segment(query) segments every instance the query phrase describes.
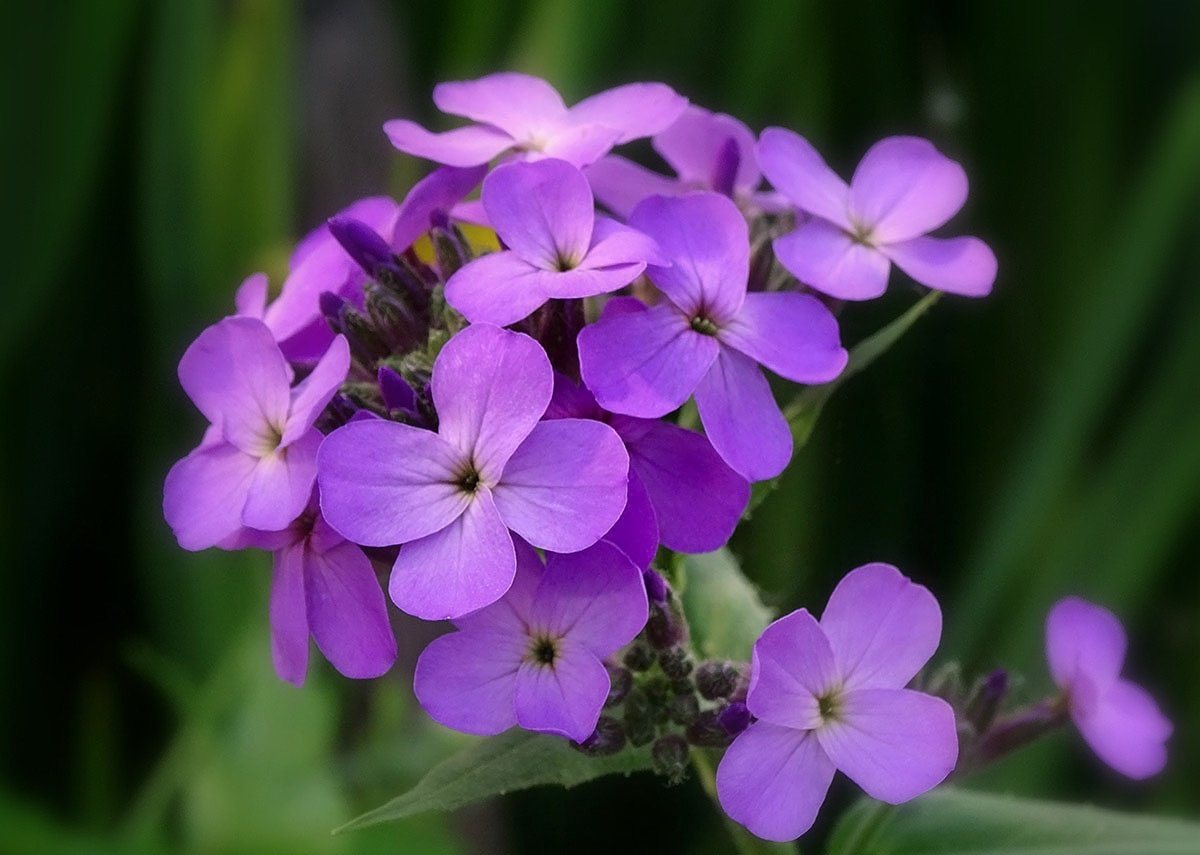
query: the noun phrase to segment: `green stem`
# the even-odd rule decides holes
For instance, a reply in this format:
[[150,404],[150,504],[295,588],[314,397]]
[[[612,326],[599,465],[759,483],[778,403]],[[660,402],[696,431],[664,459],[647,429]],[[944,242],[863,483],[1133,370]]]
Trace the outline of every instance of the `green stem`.
[[875,800],[865,812],[865,816],[855,827],[838,851],[843,852],[847,855],[858,855],[867,851],[867,847],[883,825],[891,816],[895,806]]
[[708,752],[700,748],[694,748],[691,753],[692,764],[699,782],[720,815],[736,851],[741,855],[781,855],[786,852],[792,855],[798,851],[792,844],[774,843],[762,840],[752,835],[743,827],[728,817],[720,806],[716,788],[714,768]]

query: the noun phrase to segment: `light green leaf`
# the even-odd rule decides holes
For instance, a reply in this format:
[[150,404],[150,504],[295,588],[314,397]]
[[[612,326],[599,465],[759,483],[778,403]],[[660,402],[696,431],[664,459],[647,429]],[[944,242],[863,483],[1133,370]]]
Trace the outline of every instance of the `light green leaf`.
[[1192,855],[1200,851],[1200,825],[1173,819],[1130,815],[1087,806],[1025,799],[946,788],[897,808],[866,800],[845,814],[836,827],[829,847],[830,855],[1061,855]]
[[542,785],[558,785],[569,788],[610,773],[627,775],[651,768],[650,755],[647,749],[628,749],[613,756],[593,758],[574,751],[564,739],[514,729],[498,736],[478,741],[434,767],[415,787],[383,805],[364,814],[339,828],[339,832],[407,818],[428,811],[447,811],[487,798]]
[[748,660],[753,643],[773,617],[773,613],[762,602],[756,588],[742,572],[737,561],[727,548],[712,553],[683,556],[683,565],[686,583],[682,595],[684,609],[689,621],[696,651],[702,658],[727,658],[737,660]]

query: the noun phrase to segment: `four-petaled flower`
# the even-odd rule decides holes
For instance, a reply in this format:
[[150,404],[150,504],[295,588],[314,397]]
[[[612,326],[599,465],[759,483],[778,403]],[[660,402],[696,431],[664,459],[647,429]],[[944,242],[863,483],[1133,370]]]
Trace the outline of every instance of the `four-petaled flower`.
[[939,784],[955,768],[958,747],[954,711],[944,700],[904,688],[934,653],[940,640],[941,614],[934,596],[887,564],[870,564],[850,572],[837,586],[819,623],[803,608],[772,623],[754,645],[751,681],[746,703],[757,721],[737,737],[722,759],[717,774],[718,796],[727,814],[760,837],[780,841],[795,839],[811,827],[837,769],[842,771],[875,799],[894,804],[910,800]]
[[1084,739],[1100,759],[1117,771],[1131,778],[1144,779],[1160,772],[1166,763],[1165,743],[1172,731],[1172,725],[1164,716],[1151,696],[1139,686],[1121,677],[1126,651],[1126,635],[1117,617],[1106,609],[1075,597],[1068,597],[1058,602],[1049,613],[1046,625],[1046,654],[1053,680],[1064,692],[1070,716]]
[[580,167],[599,159],[615,145],[658,133],[673,123],[687,105],[687,100],[662,83],[632,83],[602,92],[568,108],[559,94],[548,82],[525,74],[504,71],[471,81],[441,83],[434,88],[433,101],[441,111],[480,123],[440,133],[432,133],[413,121],[398,119],[387,122],[383,128],[394,146],[402,152],[445,164],[463,166],[485,164],[504,153],[513,152],[526,160],[553,156]]
[[460,332],[445,345],[432,368],[431,392],[439,423],[437,432],[379,419],[352,422],[331,433],[320,449],[319,472],[322,511],[330,524],[347,539],[364,546],[403,545],[394,564],[388,591],[401,610],[424,619],[456,618],[495,602],[510,588],[517,564],[510,530],[539,548],[571,553],[591,546],[609,530],[625,507],[629,457],[614,430],[596,421],[573,419],[539,422],[552,396],[553,372],[543,349],[529,336],[478,323]]
[[998,267],[990,247],[976,237],[934,238],[926,234],[947,222],[965,203],[968,186],[963,167],[941,154],[928,140],[912,137],[891,137],[878,142],[867,152],[847,186],[825,163],[813,147],[798,134],[776,127],[763,132],[759,146],[759,162],[769,181],[801,211],[812,216],[790,233],[775,239],[774,248],[778,261],[802,282],[830,296],[848,300],[867,300],[884,294],[892,262],[918,282],[937,290],[969,296],[983,296],[990,293]]
[[584,328],[578,336],[580,368],[584,382],[607,411],[654,418],[680,407],[693,393],[709,441],[731,467],[753,482],[774,477],[786,467],[792,453],[792,435],[758,363],[797,383],[825,383],[835,378],[845,366],[848,354],[840,345],[837,321],[816,297],[793,292],[747,293],[749,238],[744,216],[728,198],[711,192],[672,198],[656,196],[644,201],[633,213],[629,224],[653,238],[672,266],[648,266],[647,273],[666,298],[651,308],[632,301],[612,301],[599,321]]
[[485,180],[481,197],[490,223],[507,249],[479,257],[455,273],[446,284],[446,300],[472,322],[485,322],[503,326],[519,321],[550,299],[582,298],[607,293],[629,284],[645,269],[647,261],[664,264],[652,240],[635,230],[603,217],[595,217],[593,195],[582,172],[562,160],[549,159],[528,163],[513,163],[499,167]]
[[620,550],[604,542],[572,555],[548,554],[545,568],[530,546],[517,539],[517,576],[505,597],[493,605],[455,621],[458,630],[434,640],[421,654],[415,670],[414,691],[423,708],[441,724],[471,734],[492,735],[519,724],[523,729],[556,734],[581,742],[592,734],[610,688],[610,678],[602,661],[634,638],[646,623],[648,604],[641,573]]
[[287,527],[304,509],[311,494],[317,470],[317,453],[324,437],[312,425],[347,376],[350,361],[348,345],[342,336],[335,337],[308,376],[292,388],[293,372],[267,326],[261,320],[232,316],[206,329],[182,356],[178,373],[185,392],[211,424],[200,446],[174,465],[165,478],[163,513],[183,549],[198,550],[222,544],[238,536],[243,528],[278,531]]

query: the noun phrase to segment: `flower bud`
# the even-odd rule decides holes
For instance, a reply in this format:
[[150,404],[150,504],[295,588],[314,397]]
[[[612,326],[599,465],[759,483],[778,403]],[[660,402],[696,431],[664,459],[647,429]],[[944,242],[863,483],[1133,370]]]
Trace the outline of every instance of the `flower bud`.
[[734,691],[738,684],[740,677],[740,670],[733,663],[726,661],[707,661],[702,663],[697,667],[694,680],[700,695],[707,700],[716,700],[729,697]]
[[633,685],[633,678],[631,672],[626,668],[606,662],[605,667],[608,673],[610,681],[610,689],[604,705],[606,708],[616,706],[622,703],[630,691]]
[[724,727],[720,724],[719,717],[720,713],[715,710],[701,711],[692,723],[688,725],[685,733],[687,741],[693,745],[710,748],[723,748],[729,745],[732,739]]
[[669,595],[665,603],[651,605],[645,631],[646,638],[655,649],[664,650],[685,644],[688,639],[687,625],[676,597]]
[[737,142],[734,138],[730,137],[723,142],[718,150],[711,180],[713,191],[729,197],[733,197],[737,174],[740,168],[741,156]]
[[647,670],[655,663],[656,653],[644,643],[640,641],[635,641],[626,652],[623,658],[623,663],[625,667],[634,672],[643,672]]
[[365,287],[365,308],[374,328],[382,339],[388,344],[390,352],[404,354],[424,346],[426,338],[425,323],[417,317],[413,310],[392,292],[373,282]]
[[684,649],[676,647],[662,651],[659,655],[659,664],[664,674],[673,681],[684,681],[692,671],[694,666],[690,657]]
[[677,694],[671,701],[668,707],[668,713],[671,721],[678,725],[686,727],[695,721],[700,712],[698,698],[692,693]]
[[429,234],[437,263],[438,270],[443,280],[447,280],[471,259],[471,254],[466,241],[461,232],[451,223],[443,212],[440,218],[436,217]]
[[657,740],[651,748],[651,756],[654,772],[667,779],[668,784],[673,785],[679,784],[686,780],[690,751],[689,747],[685,739],[677,734],[667,734]]
[[746,704],[736,700],[726,705],[718,714],[718,722],[730,737],[738,735],[748,727],[751,722],[751,714]]
[[379,279],[382,272],[393,270],[397,267],[394,255],[388,243],[371,228],[361,221],[346,216],[336,216],[327,221],[328,230],[351,258],[373,279]]
[[978,683],[965,704],[964,716],[977,734],[985,733],[993,722],[1007,694],[1009,684],[1008,673],[1003,669],[995,669]]
[[643,576],[646,587],[648,597],[651,603],[661,604],[666,602],[670,589],[664,577],[654,569],[650,568],[646,568],[643,572]]
[[572,747],[581,752],[590,756],[602,756],[614,754],[620,752],[626,745],[626,735],[621,722],[614,717],[602,715],[599,719],[595,731],[586,739],[580,743],[571,742]]
[[655,720],[655,712],[645,695],[640,690],[635,688],[627,696],[623,706],[624,710],[624,727],[629,743],[635,747],[639,747],[650,743],[655,737],[657,733],[657,724]]

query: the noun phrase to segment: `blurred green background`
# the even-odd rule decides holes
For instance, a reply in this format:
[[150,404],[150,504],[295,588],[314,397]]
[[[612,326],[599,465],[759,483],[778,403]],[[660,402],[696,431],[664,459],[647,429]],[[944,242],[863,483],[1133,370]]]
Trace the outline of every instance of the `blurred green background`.
[[[201,426],[173,379],[185,342],[231,307],[233,287],[252,270],[281,271],[293,239],[354,198],[386,190],[400,195],[425,167],[399,158],[379,131],[384,119],[402,115],[436,122],[428,96],[433,83],[511,67],[547,76],[569,99],[635,79],[664,79],[703,106],[799,130],[845,172],[878,136],[922,133],[965,162],[974,188],[960,227],[987,237],[1002,262],[995,294],[985,301],[945,300],[894,351],[836,398],[782,486],[733,542],[772,605],[820,607],[840,574],[868,560],[889,560],[934,588],[948,617],[941,659],[960,658],[971,671],[1006,664],[1027,676],[1019,692],[1031,697],[1048,684],[1040,658],[1041,622],[1051,601],[1072,591],[1108,604],[1128,622],[1134,673],[1154,689],[1177,724],[1170,769],[1151,784],[1130,787],[1104,772],[1068,734],[1006,762],[976,782],[981,787],[1188,816],[1200,798],[1200,266],[1200,5],[1193,2],[986,2],[707,0],[446,0],[442,2],[100,0],[3,6],[3,96],[4,302],[0,317],[0,573],[0,852],[452,852],[601,851],[637,843],[680,852],[727,852],[729,845],[694,782],[668,791],[649,778],[599,782],[567,794],[537,790],[463,812],[331,839],[327,830],[409,785],[456,742],[421,720],[405,675],[428,630],[401,623],[401,666],[373,689],[336,679],[322,662],[299,692],[271,675],[265,623],[266,556],[179,552],[159,516],[160,484],[169,463],[196,443]],[[852,343],[905,309],[916,293],[897,281],[887,299],[845,312],[844,337]],[[854,791],[840,781],[832,798],[845,804]],[[626,816],[650,826],[633,839]]]

